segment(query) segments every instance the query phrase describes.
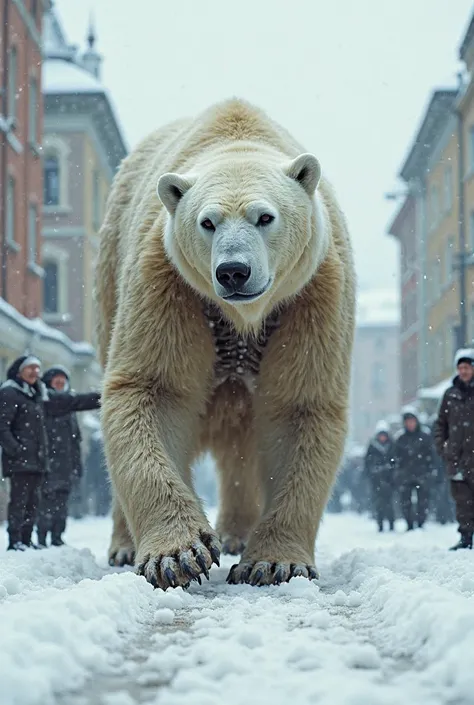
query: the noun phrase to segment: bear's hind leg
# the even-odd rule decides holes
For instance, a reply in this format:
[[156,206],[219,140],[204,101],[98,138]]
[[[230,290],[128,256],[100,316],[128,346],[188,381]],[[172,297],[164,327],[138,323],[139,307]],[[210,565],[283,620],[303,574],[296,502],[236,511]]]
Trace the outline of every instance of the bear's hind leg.
[[260,480],[258,472],[252,399],[250,393],[244,384],[239,382],[226,382],[216,389],[210,404],[208,419],[209,427],[210,449],[216,461],[219,481],[219,497],[220,503],[216,529],[222,543],[222,553],[239,556],[246,546],[250,532],[257,522],[261,514],[261,505]]

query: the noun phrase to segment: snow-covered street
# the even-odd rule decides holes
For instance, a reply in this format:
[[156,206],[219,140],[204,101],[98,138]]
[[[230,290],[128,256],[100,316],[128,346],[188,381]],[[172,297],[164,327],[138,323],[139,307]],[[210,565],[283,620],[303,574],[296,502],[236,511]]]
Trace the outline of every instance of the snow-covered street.
[[225,577],[233,559],[226,557],[221,568],[212,570],[210,583],[200,587],[195,583],[188,592],[155,590],[129,570],[110,570],[104,558],[110,529],[109,519],[70,520],[68,547],[21,554],[6,553],[2,545],[0,568],[0,621],[2,653],[0,660],[1,705],[99,704],[228,705],[329,703],[333,705],[398,705],[402,701],[433,705],[473,703],[472,646],[474,642],[474,555],[470,552],[447,553],[446,549],[456,537],[455,527],[428,526],[425,530],[407,534],[378,535],[367,518],[350,515],[326,515],[318,543],[320,585],[299,578],[278,587],[226,586]]

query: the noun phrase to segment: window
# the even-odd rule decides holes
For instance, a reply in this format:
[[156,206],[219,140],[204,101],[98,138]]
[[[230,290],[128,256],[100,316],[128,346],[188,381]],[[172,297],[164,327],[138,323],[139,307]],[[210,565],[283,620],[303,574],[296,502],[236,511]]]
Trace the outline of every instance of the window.
[[452,317],[448,317],[445,328],[445,349],[446,367],[451,368],[454,356],[455,350],[455,339],[454,335],[455,327]]
[[447,284],[450,284],[452,281],[454,269],[454,239],[451,235],[448,239],[446,247],[445,258],[445,279]]
[[30,265],[36,265],[37,261],[37,205],[30,205],[28,212],[28,260]]
[[33,77],[30,82],[29,93],[29,113],[28,136],[29,141],[31,145],[36,145],[37,141],[37,121],[38,106],[37,104],[38,100],[37,81]]
[[377,336],[375,340],[375,342],[374,346],[376,351],[381,352],[384,350],[385,346],[385,341],[383,337],[384,336]]
[[467,238],[469,250],[470,253],[474,254],[474,210],[471,210],[469,218],[469,231],[467,235]]
[[435,227],[438,221],[439,213],[439,205],[438,190],[436,186],[432,186],[430,196],[430,221],[431,227]]
[[17,57],[17,51],[15,47],[12,47],[10,51],[8,71],[8,106],[9,116],[16,119],[17,84],[17,66],[18,62]]
[[44,302],[43,307],[45,313],[58,313],[59,309],[58,296],[58,279],[59,271],[57,262],[51,260],[45,262],[43,266],[44,270],[44,277],[43,281],[44,289]]
[[444,207],[446,212],[449,212],[451,210],[453,202],[453,191],[452,170],[452,166],[447,166],[444,171]]
[[94,170],[92,177],[92,188],[93,210],[93,227],[97,230],[100,226],[100,217],[101,219],[100,207],[101,203],[100,198],[100,175],[98,170]]
[[442,285],[441,270],[441,261],[439,257],[434,260],[433,264],[431,280],[431,290],[432,294],[431,299],[433,302],[438,300],[439,296],[440,297]]
[[372,392],[375,397],[379,397],[382,396],[385,382],[384,381],[385,373],[384,366],[380,363],[375,363],[372,368]]
[[10,245],[15,243],[16,239],[16,235],[15,198],[15,181],[13,177],[9,177],[8,179],[6,199],[6,240]]
[[469,131],[469,170],[470,172],[474,172],[474,126],[471,126],[470,130]]
[[47,206],[52,206],[59,205],[59,161],[57,156],[51,154],[46,156],[44,164],[44,172],[43,176],[44,188],[44,204]]

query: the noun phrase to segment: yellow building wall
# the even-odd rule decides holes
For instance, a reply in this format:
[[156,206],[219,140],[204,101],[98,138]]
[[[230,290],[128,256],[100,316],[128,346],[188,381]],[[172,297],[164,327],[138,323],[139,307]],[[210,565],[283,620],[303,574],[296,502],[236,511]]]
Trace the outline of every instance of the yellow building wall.
[[[454,351],[454,341],[453,328],[459,321],[458,300],[458,272],[453,266],[456,261],[456,255],[459,251],[459,209],[458,166],[457,148],[458,140],[455,130],[435,165],[431,169],[426,178],[427,208],[427,253],[428,301],[427,306],[428,332],[430,383],[435,384],[451,374]],[[446,170],[450,170],[450,197],[447,197],[445,177]],[[433,189],[437,192],[437,206],[433,202]]]

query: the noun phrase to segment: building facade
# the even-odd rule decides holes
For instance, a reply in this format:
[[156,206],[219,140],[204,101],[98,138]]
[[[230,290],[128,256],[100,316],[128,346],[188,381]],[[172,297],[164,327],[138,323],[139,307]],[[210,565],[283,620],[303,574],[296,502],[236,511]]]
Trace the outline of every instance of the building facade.
[[[417,276],[413,284],[418,302],[418,335],[413,344],[417,349],[418,365],[417,396],[421,403],[432,410],[453,374],[453,362],[456,349],[472,345],[474,336],[474,13],[460,46],[459,57],[465,68],[459,75],[458,88],[434,91],[400,174],[406,189],[406,198],[388,231],[400,240],[402,325],[400,343],[402,362],[402,376],[409,376],[404,317],[404,311],[409,310],[412,287],[405,286],[411,277],[403,252],[406,247],[406,233],[412,229],[415,242]],[[406,205],[413,201],[417,215],[410,226],[405,215]],[[413,384],[409,383],[410,394],[412,398]]]
[[399,209],[389,229],[389,233],[399,241],[400,291],[400,336],[399,343],[400,365],[400,400],[403,405],[412,403],[416,401],[420,378],[419,359],[419,289],[418,284],[420,275],[417,251],[417,241],[418,201],[414,195],[408,194]]
[[42,190],[42,168],[40,152],[43,111],[41,89],[41,71],[42,67],[41,38],[43,15],[49,4],[39,0],[10,0],[0,3],[0,222],[1,239],[0,296],[27,318],[37,316],[41,313],[42,275],[40,237]]
[[75,341],[95,342],[93,292],[94,268],[98,250],[98,234],[112,180],[121,160],[126,156],[126,148],[110,97],[100,80],[101,58],[95,48],[94,30],[89,31],[86,51],[80,54],[74,46],[69,45],[53,8],[46,14],[44,31],[45,57],[43,72],[44,115],[43,172],[44,195],[43,216],[43,259],[44,277],[43,316],[46,321]]
[[353,350],[351,384],[350,415],[350,427],[349,438],[350,444],[365,446],[373,435],[376,423],[380,420],[389,421],[394,415],[399,416],[400,406],[400,371],[399,340],[400,327],[399,322],[399,306],[397,297],[390,291],[370,291],[359,294],[357,305],[357,320]]

